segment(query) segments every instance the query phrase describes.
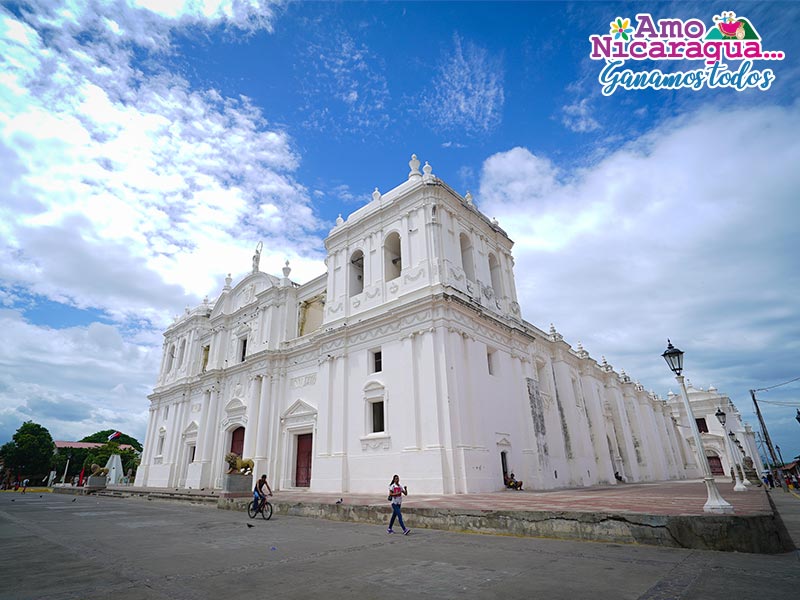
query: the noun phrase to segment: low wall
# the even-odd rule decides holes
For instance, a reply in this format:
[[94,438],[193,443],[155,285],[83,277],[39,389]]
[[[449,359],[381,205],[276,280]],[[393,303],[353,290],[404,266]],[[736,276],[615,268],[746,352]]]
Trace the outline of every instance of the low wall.
[[[410,507],[404,509],[404,518],[411,527],[475,533],[549,538],[566,540],[640,544],[666,547],[772,554],[792,551],[794,546],[777,514],[748,516],[676,516],[543,511],[505,511]],[[338,521],[387,525],[392,510],[388,506],[285,502],[278,500],[272,502],[275,514],[321,518]],[[242,499],[220,499],[217,505],[220,509],[245,510],[247,501]]]

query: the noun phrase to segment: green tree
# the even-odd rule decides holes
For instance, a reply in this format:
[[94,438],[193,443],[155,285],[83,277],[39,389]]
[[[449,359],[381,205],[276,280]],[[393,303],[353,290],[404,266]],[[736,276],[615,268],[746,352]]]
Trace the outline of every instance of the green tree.
[[55,469],[57,473],[57,481],[60,481],[66,470],[66,482],[68,483],[74,475],[78,475],[83,466],[86,459],[91,450],[86,448],[62,448],[57,453],[55,459]]
[[138,457],[133,450],[120,450],[120,444],[115,440],[90,451],[83,464],[88,474],[92,464],[97,464],[103,468],[112,454],[119,454],[123,465],[123,469],[126,474],[130,468],[135,472],[138,465]]
[[48,430],[42,426],[31,421],[26,421],[20,427],[9,442],[0,448],[0,453],[7,468],[29,478],[34,481],[47,475],[55,463],[54,452],[55,446]]
[[[83,442],[95,442],[104,443],[108,442],[108,437],[117,431],[113,429],[109,429],[107,430],[99,431],[80,440]],[[142,445],[138,440],[126,434],[122,433],[122,435],[114,440],[112,441],[121,444],[128,444],[134,447],[137,451],[142,452]]]

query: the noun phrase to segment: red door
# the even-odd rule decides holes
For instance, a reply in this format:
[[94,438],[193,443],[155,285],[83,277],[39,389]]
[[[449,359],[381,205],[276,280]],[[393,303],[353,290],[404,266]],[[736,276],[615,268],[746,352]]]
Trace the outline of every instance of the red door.
[[711,456],[707,457],[709,464],[710,468],[713,475],[725,475],[721,460],[719,457]]
[[243,447],[244,443],[245,427],[240,427],[232,432],[231,447],[230,452],[237,454],[239,457],[243,457]]
[[312,434],[304,434],[297,436],[297,449],[296,472],[295,478],[297,487],[310,487],[311,470],[312,448]]

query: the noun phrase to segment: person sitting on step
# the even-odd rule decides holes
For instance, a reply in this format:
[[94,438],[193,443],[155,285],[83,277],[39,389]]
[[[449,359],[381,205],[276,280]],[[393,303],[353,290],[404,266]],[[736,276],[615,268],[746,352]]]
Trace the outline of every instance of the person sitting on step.
[[522,490],[523,481],[517,481],[513,472],[506,478],[505,484],[507,488],[518,490]]

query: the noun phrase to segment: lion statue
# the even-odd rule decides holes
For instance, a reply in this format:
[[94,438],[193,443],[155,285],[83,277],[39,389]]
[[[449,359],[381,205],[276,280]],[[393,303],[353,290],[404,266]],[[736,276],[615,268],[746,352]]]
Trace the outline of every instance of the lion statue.
[[106,467],[100,467],[98,464],[94,463],[91,466],[91,476],[107,476],[109,471]]
[[230,453],[226,455],[225,460],[229,466],[228,474],[239,473],[246,475],[251,475],[254,468],[254,463],[252,459],[244,459],[235,453]]

